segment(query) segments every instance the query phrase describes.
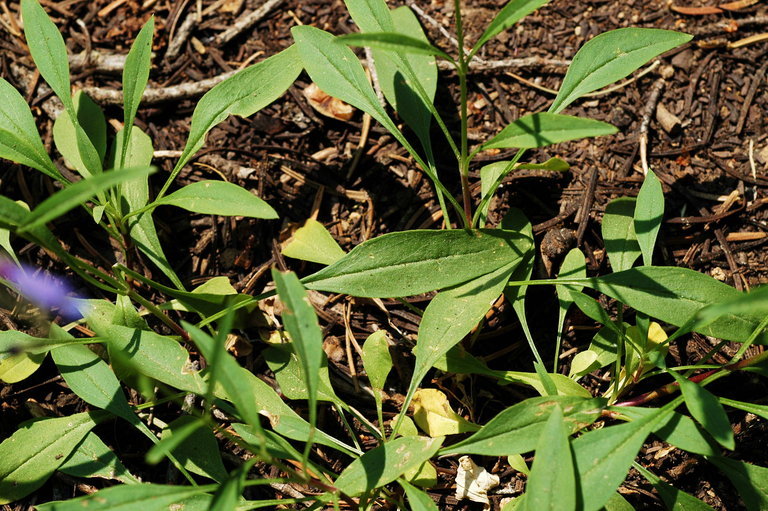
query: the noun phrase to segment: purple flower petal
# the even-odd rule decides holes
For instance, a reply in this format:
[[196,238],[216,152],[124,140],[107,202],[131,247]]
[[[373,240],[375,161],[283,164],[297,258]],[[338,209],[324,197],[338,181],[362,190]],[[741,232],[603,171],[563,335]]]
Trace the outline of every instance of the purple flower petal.
[[72,290],[64,281],[42,273],[36,273],[34,269],[26,266],[18,266],[10,261],[0,259],[0,276],[16,285],[19,292],[31,302],[43,309],[58,308],[60,313],[68,320],[79,319],[82,315],[74,301],[69,295]]

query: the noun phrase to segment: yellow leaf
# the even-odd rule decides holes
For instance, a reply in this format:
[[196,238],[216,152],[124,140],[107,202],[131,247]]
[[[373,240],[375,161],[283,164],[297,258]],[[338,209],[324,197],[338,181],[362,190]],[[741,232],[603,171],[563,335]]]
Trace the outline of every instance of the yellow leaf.
[[432,438],[449,435],[477,431],[480,427],[466,420],[451,409],[447,396],[437,389],[419,389],[415,394],[413,399],[414,413],[414,422]]

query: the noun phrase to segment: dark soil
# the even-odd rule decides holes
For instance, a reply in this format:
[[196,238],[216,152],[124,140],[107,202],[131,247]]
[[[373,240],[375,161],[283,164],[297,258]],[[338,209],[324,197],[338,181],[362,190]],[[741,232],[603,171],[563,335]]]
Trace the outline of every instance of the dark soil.
[[[534,224],[538,243],[552,230],[567,229],[587,256],[590,275],[609,272],[600,234],[600,220],[606,204],[615,197],[636,195],[642,181],[638,139],[647,104],[662,70],[671,70],[658,101],[683,122],[680,131],[668,135],[653,116],[649,132],[649,163],[663,182],[667,200],[657,263],[698,269],[745,291],[768,281],[768,258],[762,248],[768,240],[768,93],[765,85],[768,42],[729,44],[768,31],[768,7],[763,3],[714,15],[691,16],[675,13],[665,1],[555,0],[491,43],[481,56],[489,61],[535,56],[544,59],[569,60],[586,40],[604,31],[629,26],[675,29],[696,35],[694,41],[664,56],[659,67],[617,91],[576,102],[566,113],[607,121],[620,128],[618,135],[560,145],[528,154],[532,162],[559,155],[573,165],[568,173],[522,172],[510,176],[492,203],[489,220],[494,225],[511,205],[522,209]],[[185,282],[196,286],[212,276],[226,275],[241,292],[256,294],[268,284],[268,268],[275,265],[307,274],[315,267],[282,258],[278,247],[296,225],[315,214],[346,250],[382,233],[413,228],[439,228],[442,220],[431,185],[387,132],[374,124],[356,166],[351,157],[360,141],[363,119],[359,112],[348,123],[323,117],[309,107],[301,92],[310,80],[306,75],[277,102],[248,119],[231,118],[212,131],[204,150],[179,177],[181,183],[222,176],[255,191],[278,211],[281,221],[223,219],[162,209],[155,215],[168,256]],[[151,87],[197,82],[278,52],[292,43],[290,28],[300,22],[341,34],[355,29],[341,0],[285,0],[253,27],[222,46],[212,42],[238,16],[262,5],[259,0],[202,1],[202,14],[175,58],[166,58],[169,41],[197,11],[196,1],[41,1],[64,34],[72,55],[88,49],[124,55],[143,23],[154,13],[157,21]],[[391,331],[402,347],[387,412],[395,413],[408,379],[418,317],[397,301],[383,301],[390,319],[370,301],[316,296],[315,304],[323,325],[337,393],[374,418],[373,405],[356,394],[344,348],[347,329],[361,342],[378,327]],[[520,115],[545,109],[564,76],[564,66],[542,63],[474,72],[471,83],[471,132],[473,139],[484,140]],[[657,441],[647,444],[640,458],[651,471],[720,510],[743,509],[738,493],[710,463]],[[0,385],[0,437],[5,437],[35,413],[66,415],[86,408],[68,389],[48,362],[33,377],[14,385]],[[32,103],[45,141],[51,145],[50,94],[34,70],[23,38],[12,33],[18,22],[18,2],[8,1],[0,16],[0,75],[15,84]],[[500,301],[473,351],[480,356],[491,356],[493,367],[530,371],[532,358],[511,308]],[[454,407],[481,423],[528,394],[524,389],[501,387],[484,378],[461,381],[435,374],[433,384],[452,396]],[[156,151],[180,150],[184,146],[195,98],[142,107],[137,124],[152,136]],[[107,240],[93,233],[87,218],[73,214],[56,222],[55,229],[70,251],[108,269],[115,260]],[[118,424],[101,427],[99,434],[144,481],[173,484],[175,476],[162,465],[149,470],[141,460],[147,443]],[[0,161],[2,194],[37,205],[54,190],[48,178],[6,161]],[[530,321],[545,360],[552,358],[556,304],[552,289],[537,287],[529,289]],[[730,415],[738,436],[735,457],[767,467],[766,422],[750,414]],[[33,504],[90,493],[105,483],[57,476],[33,496],[2,508],[21,511]],[[716,394],[760,403],[767,391],[765,378],[736,374],[712,387]],[[587,346],[597,327],[590,319],[570,313],[561,370],[566,373],[572,355]],[[430,492],[443,509],[482,509],[479,505],[454,500],[452,486],[457,460],[439,459],[440,484]],[[633,472],[619,491],[638,509],[663,509],[659,496],[643,478]],[[501,0],[469,0],[464,14],[470,42],[505,2]],[[713,340],[694,335],[672,346],[671,355],[680,364],[696,363],[713,345]],[[119,76],[86,65],[75,72],[75,87],[94,86],[119,89]],[[500,475],[508,497],[521,494],[525,481],[501,459],[477,459]],[[454,2],[436,0],[415,3],[444,28],[452,28]],[[437,104],[449,119],[458,89],[454,74],[442,71]],[[15,246],[27,261],[61,273],[67,270],[36,246]],[[253,352],[241,361],[269,380],[255,330]],[[30,331],[35,325],[0,308],[3,327]],[[459,193],[454,167],[447,159],[441,171],[449,188]],[[455,49],[433,25],[423,22],[433,42],[451,51]],[[583,380],[597,391],[604,382],[595,374]],[[483,163],[508,158],[509,154],[482,154]],[[107,118],[123,120],[118,108],[106,106]],[[683,7],[708,5],[704,0],[678,0]],[[323,427],[333,430],[336,417],[329,409]],[[251,496],[283,495],[280,490],[267,489]],[[156,411],[172,421],[177,408]],[[82,287],[81,296],[100,296],[97,290]],[[157,160],[167,173],[175,159]],[[331,458],[327,462],[339,470],[346,461]],[[723,207],[723,197],[733,193],[739,197]],[[147,267],[147,274],[162,281],[158,271]],[[503,495],[495,495],[492,502],[497,509]],[[244,454],[226,445],[234,457]],[[166,176],[153,177],[158,187]]]

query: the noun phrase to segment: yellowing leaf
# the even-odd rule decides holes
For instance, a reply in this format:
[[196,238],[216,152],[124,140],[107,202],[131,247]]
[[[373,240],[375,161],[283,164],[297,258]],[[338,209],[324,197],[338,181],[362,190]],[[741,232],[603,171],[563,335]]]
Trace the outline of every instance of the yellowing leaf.
[[321,223],[311,218],[309,218],[303,226],[297,230],[289,240],[283,244],[282,254],[288,257],[328,265],[332,264],[343,257],[345,253],[328,231]]
[[6,358],[5,355],[0,353],[0,381],[10,384],[21,381],[32,375],[41,365],[47,353],[46,352],[35,354],[21,353],[10,356]]
[[445,394],[436,389],[421,389],[416,391],[412,402],[414,407],[414,420],[420,428],[433,438],[443,436],[477,431],[480,427],[468,421],[453,411]]

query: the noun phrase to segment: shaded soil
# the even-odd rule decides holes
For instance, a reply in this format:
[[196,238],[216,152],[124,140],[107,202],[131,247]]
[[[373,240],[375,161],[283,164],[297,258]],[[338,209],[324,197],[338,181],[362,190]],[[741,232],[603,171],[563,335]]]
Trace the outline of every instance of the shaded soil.
[[[658,102],[683,122],[671,135],[651,116],[648,149],[649,162],[664,184],[667,201],[657,263],[694,268],[745,291],[768,281],[768,261],[762,246],[767,242],[768,96],[765,85],[768,42],[732,44],[768,30],[768,8],[763,1],[738,11],[700,16],[676,14],[664,1],[554,1],[490,44],[480,57],[491,62],[535,56],[537,63],[474,71],[470,86],[472,140],[484,140],[521,115],[546,109],[566,70],[550,60],[570,59],[586,40],[606,30],[629,26],[676,29],[697,35],[691,43],[664,56],[657,68],[618,90],[574,103],[565,113],[608,121],[620,129],[617,135],[565,144],[529,153],[532,162],[559,155],[573,165],[568,173],[522,171],[509,177],[492,203],[488,222],[496,224],[510,206],[522,209],[534,224],[537,242],[557,266],[558,251],[550,244],[555,232],[576,242],[587,256],[590,275],[610,272],[600,234],[600,219],[607,203],[615,197],[637,195],[642,179],[638,139],[651,94],[660,87]],[[280,100],[248,119],[230,118],[211,132],[204,150],[180,176],[180,183],[224,177],[255,191],[279,212],[280,221],[222,219],[161,208],[155,215],[169,259],[187,284],[198,285],[213,276],[227,275],[239,291],[255,294],[267,286],[272,265],[306,274],[317,268],[281,257],[278,247],[296,225],[313,215],[326,225],[345,250],[382,233],[414,228],[439,228],[442,221],[432,187],[390,135],[373,124],[357,163],[352,159],[364,128],[359,112],[347,123],[323,117],[309,107],[300,91],[310,82],[305,74]],[[255,1],[202,2],[202,19],[196,22],[196,2],[72,0],[42,3],[64,33],[71,55],[90,49],[109,54],[125,53],[145,20],[154,12],[157,22],[151,87],[170,86],[216,76],[280,51],[291,44],[290,28],[300,22],[341,34],[355,29],[341,1],[283,1],[252,28],[223,45],[213,39],[239,16],[261,5]],[[314,302],[324,328],[334,384],[341,397],[374,417],[373,404],[355,392],[355,378],[344,347],[347,332],[362,342],[374,329],[385,328],[398,340],[397,378],[392,378],[387,412],[393,416],[408,380],[419,317],[397,301],[383,301],[387,314],[370,301],[318,296]],[[743,509],[735,488],[708,462],[657,442],[647,444],[640,458],[653,472],[718,509]],[[18,384],[0,386],[0,436],[5,437],[34,413],[67,414],[86,408],[56,376],[56,368],[49,361],[33,377]],[[9,2],[0,37],[0,75],[18,87],[33,104],[43,138],[51,147],[51,119],[45,110],[51,96],[34,71],[23,40],[12,33],[18,20],[18,2]],[[511,308],[500,301],[473,351],[499,369],[531,370],[531,355]],[[460,381],[436,373],[433,384],[452,397],[454,406],[480,424],[529,393],[480,378]],[[195,100],[183,98],[141,108],[137,124],[151,135],[156,151],[183,149]],[[108,269],[115,260],[108,240],[94,233],[84,215],[73,214],[56,222],[55,230],[72,252]],[[179,480],[162,465],[150,470],[141,462],[146,443],[118,423],[100,427],[99,433],[145,481],[171,483]],[[48,179],[19,166],[0,160],[2,194],[37,205],[54,190]],[[556,305],[552,289],[539,287],[528,290],[530,321],[544,359],[552,359]],[[766,422],[750,414],[731,414],[737,437],[735,457],[766,467]],[[36,503],[87,493],[104,483],[57,476],[35,495],[4,508],[18,511]],[[768,389],[763,377],[737,374],[712,386],[716,394],[761,403]],[[561,370],[566,373],[572,355],[587,346],[597,328],[587,317],[570,313]],[[440,483],[431,493],[444,509],[481,509],[452,497],[456,459],[438,460]],[[633,472],[620,491],[637,509],[663,509],[659,496],[643,478]],[[466,1],[466,29],[472,42],[504,1]],[[674,363],[693,364],[714,346],[713,340],[694,335],[670,347]],[[75,87],[120,88],[118,75],[86,65],[75,71]],[[525,481],[501,459],[477,459],[499,474],[508,497],[521,494]],[[454,75],[442,71],[437,104],[450,120],[458,89]],[[416,2],[437,25],[452,28],[452,1]],[[37,247],[18,244],[15,249],[28,261],[60,273],[66,270]],[[255,345],[243,363],[269,380],[256,330],[243,332]],[[3,327],[34,332],[35,325],[0,308]],[[174,58],[167,57],[169,43],[188,23],[194,26]],[[460,192],[455,169],[447,158],[439,169],[451,191]],[[424,17],[423,24],[434,42],[452,52],[454,46]],[[483,153],[471,177],[478,183],[478,165],[507,158],[511,155]],[[605,389],[601,373],[584,379],[591,390]],[[254,492],[249,498],[285,495],[278,488]],[[176,407],[156,411],[167,422],[178,414]],[[107,119],[123,119],[119,108],[106,106]],[[342,430],[329,410],[324,428]],[[176,160],[163,157],[157,164],[168,173]],[[81,295],[99,297],[98,290],[81,288]],[[345,461],[331,458],[327,462],[338,470]],[[160,273],[148,266],[147,274],[162,281]],[[684,6],[704,6],[704,1],[688,0]],[[159,186],[165,178],[162,171],[152,179]],[[412,304],[423,308],[426,299],[415,298]],[[541,264],[537,276],[546,277],[548,269]],[[44,412],[32,412],[32,399]],[[228,445],[233,457],[243,454]],[[492,498],[498,508],[502,494]]]

